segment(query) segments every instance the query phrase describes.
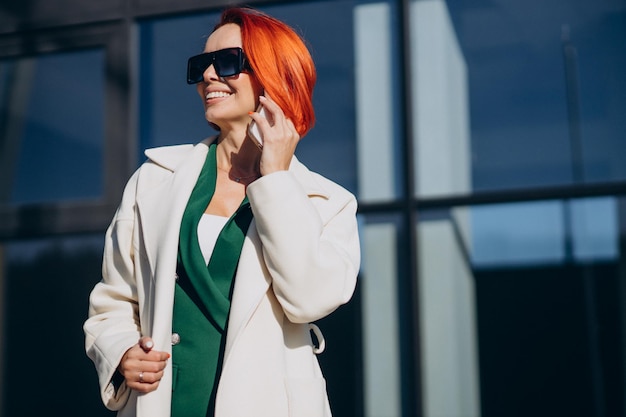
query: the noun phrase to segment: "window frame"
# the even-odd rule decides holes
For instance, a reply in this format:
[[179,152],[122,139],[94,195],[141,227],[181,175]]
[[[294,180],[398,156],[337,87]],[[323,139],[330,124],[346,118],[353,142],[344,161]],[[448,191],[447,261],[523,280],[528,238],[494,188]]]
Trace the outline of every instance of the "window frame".
[[120,193],[132,170],[134,146],[130,113],[127,109],[131,106],[129,45],[130,27],[123,22],[106,22],[100,24],[76,27],[71,27],[16,34],[0,38],[0,59],[17,59],[51,53],[68,52],[89,48],[101,48],[105,51],[104,86],[104,132],[103,155],[104,176],[103,192],[100,198],[75,202],[62,200],[37,204],[0,204],[0,240],[40,237],[52,235],[92,232],[104,230],[108,224],[118,202]]

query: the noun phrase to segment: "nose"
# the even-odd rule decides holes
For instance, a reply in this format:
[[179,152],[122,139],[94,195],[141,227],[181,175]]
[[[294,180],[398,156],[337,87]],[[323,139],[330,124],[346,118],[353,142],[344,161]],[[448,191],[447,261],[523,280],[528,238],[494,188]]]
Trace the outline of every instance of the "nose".
[[220,78],[219,77],[216,72],[214,64],[210,64],[204,72],[203,74],[203,78],[205,82],[208,82],[212,80],[216,80]]

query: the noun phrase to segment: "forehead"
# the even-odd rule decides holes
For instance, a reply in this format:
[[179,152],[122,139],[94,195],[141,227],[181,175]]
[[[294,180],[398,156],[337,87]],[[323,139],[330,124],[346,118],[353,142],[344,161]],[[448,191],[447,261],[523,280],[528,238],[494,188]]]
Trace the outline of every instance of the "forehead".
[[240,26],[230,23],[219,28],[212,33],[207,40],[205,47],[205,52],[211,52],[225,48],[236,47],[242,47],[242,40]]

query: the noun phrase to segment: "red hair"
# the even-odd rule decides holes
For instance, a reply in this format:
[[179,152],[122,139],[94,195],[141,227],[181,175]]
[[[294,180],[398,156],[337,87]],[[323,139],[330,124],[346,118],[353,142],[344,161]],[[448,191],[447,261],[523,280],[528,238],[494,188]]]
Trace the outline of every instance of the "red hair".
[[313,90],[316,80],[316,70],[311,56],[304,42],[296,32],[288,25],[259,11],[248,8],[229,8],[224,11],[219,22],[213,30],[230,23],[236,24],[240,27],[242,35],[242,46],[254,74],[270,97],[279,105],[286,115],[293,123],[300,136],[304,136],[313,126],[315,118],[312,100]]

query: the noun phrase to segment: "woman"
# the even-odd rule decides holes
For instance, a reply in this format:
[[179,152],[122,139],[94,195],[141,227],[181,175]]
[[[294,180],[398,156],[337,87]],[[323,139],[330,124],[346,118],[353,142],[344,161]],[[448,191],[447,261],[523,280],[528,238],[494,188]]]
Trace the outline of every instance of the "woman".
[[[360,259],[354,197],[341,187],[304,167],[293,155],[297,144],[313,125],[312,92],[316,74],[311,57],[301,39],[285,24],[255,10],[236,8],[225,11],[205,47],[205,53],[189,59],[188,83],[196,83],[207,121],[219,130],[219,135],[197,144],[159,148],[146,151],[149,160],[131,177],[106,237],[102,279],[90,296],[89,317],[84,326],[87,353],[96,365],[104,404],[121,416],[228,417],[331,416],[325,385],[315,354],[323,349],[323,336],[311,322],[326,316],[353,296]],[[259,145],[247,132],[252,121],[256,122],[264,144]],[[315,332],[320,346],[313,345],[310,329]],[[268,118],[255,111],[261,104]]]

